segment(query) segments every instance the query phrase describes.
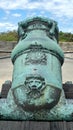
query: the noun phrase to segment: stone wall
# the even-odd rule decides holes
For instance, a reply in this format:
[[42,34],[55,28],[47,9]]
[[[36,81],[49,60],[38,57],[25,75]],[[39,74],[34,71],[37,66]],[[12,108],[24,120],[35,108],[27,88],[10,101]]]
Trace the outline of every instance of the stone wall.
[[17,43],[16,41],[11,41],[13,42],[7,41],[9,42],[5,41],[0,41],[0,50],[12,50]]
[[[1,49],[6,50],[12,50],[15,46],[17,43],[16,41],[8,42],[10,41],[6,42],[8,41],[3,42],[5,41],[0,41],[0,50],[3,50]],[[61,47],[64,51],[71,51],[72,53],[73,49],[73,42],[59,42],[59,43]]]
[[60,42],[60,44],[61,48],[65,51],[73,52],[73,42]]

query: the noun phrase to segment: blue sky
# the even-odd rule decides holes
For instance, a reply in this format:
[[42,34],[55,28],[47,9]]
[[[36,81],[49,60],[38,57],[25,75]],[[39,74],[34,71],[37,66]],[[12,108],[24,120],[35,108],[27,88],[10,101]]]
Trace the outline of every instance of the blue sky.
[[18,26],[18,22],[30,17],[36,16],[40,16],[49,18],[54,20],[58,22],[58,26],[60,31],[67,32],[69,32],[73,33],[73,0],[0,0],[0,32],[3,32],[13,30],[17,30]]

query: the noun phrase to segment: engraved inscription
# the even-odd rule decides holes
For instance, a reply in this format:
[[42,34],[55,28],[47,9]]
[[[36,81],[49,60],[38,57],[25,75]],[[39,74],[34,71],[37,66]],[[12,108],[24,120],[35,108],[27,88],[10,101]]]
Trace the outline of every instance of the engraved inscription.
[[39,64],[46,65],[47,63],[47,57],[45,53],[41,51],[34,51],[36,52],[32,51],[34,52],[29,52],[26,57],[25,60],[25,65],[34,64]]

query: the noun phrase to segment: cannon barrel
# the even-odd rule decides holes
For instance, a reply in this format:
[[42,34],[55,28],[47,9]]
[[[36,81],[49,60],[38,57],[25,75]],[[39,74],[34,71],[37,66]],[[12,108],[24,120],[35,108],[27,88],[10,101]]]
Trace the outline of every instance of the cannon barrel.
[[[62,116],[60,119],[59,113],[60,115],[61,111],[59,111],[60,106],[64,105],[65,101],[63,89],[62,84],[62,76],[61,67],[64,61],[64,55],[62,50],[59,45],[58,40],[59,30],[56,21],[39,17],[35,17],[25,21],[19,22],[18,25],[18,34],[19,40],[18,38],[18,43],[14,49],[12,50],[11,57],[12,62],[14,66],[13,65],[12,85],[9,91],[7,96],[7,100],[4,105],[0,107],[0,113],[4,119],[6,118],[11,119],[18,120],[16,119],[23,120],[45,120],[62,119]],[[6,108],[8,109],[6,111],[5,107]]]
[[[19,39],[18,43],[12,52],[11,58],[14,65],[13,77],[12,86],[13,93],[16,103],[22,105],[20,106],[24,106],[24,102],[27,102],[27,108],[25,105],[24,109],[27,111],[31,111],[38,110],[43,108],[50,109],[54,107],[58,102],[59,101],[62,89],[62,84],[61,65],[63,64],[64,60],[64,56],[63,52],[58,43],[58,36],[59,30],[56,21],[48,19],[48,20],[43,18],[37,17],[30,19],[23,21],[19,23],[18,32]],[[40,99],[38,102],[38,98],[40,98]],[[43,102],[42,100],[43,98]]]

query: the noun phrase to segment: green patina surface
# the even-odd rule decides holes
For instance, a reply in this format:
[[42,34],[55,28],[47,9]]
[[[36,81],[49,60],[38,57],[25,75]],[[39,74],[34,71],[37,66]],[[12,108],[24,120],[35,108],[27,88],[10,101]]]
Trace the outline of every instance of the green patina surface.
[[61,67],[64,61],[64,55],[62,50],[59,46],[58,41],[58,36],[59,30],[57,24],[57,22],[53,20],[41,18],[39,17],[34,17],[34,18],[23,21],[18,24],[18,33],[19,39],[18,43],[14,49],[13,50],[11,55],[11,59],[14,65],[12,79],[12,85],[6,100],[1,100],[0,103],[0,119],[4,119],[23,120],[73,120],[72,111],[73,113],[73,106],[72,104],[68,105],[64,95],[64,92],[62,86],[62,76]]

